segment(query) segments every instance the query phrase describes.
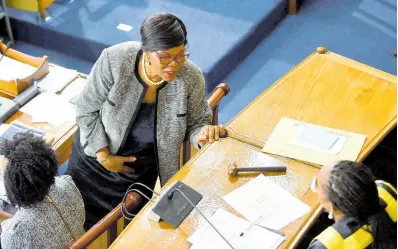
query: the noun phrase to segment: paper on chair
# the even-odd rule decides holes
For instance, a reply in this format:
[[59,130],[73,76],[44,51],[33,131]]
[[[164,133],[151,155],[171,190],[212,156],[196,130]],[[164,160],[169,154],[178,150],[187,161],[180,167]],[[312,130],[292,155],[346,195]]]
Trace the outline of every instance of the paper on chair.
[[49,73],[43,78],[38,82],[37,86],[41,89],[46,92],[53,93],[57,93],[59,92],[75,79],[78,77],[78,72],[75,70],[68,69],[63,67],[54,65],[50,65],[49,68]]
[[32,116],[32,122],[42,122],[49,123],[55,126],[57,126],[67,122],[75,122],[75,118],[76,114],[74,105],[68,102],[68,100],[56,94],[48,93],[45,92],[40,94],[34,98],[21,108],[20,111]]
[[[251,226],[248,230],[244,230],[251,225],[249,222],[236,216],[221,208],[219,208],[209,219],[210,221],[235,249],[276,249],[283,241],[285,237],[255,225]],[[191,249],[229,249],[231,248],[213,228],[206,222],[192,235],[187,239],[192,245]],[[245,231],[244,236],[239,236],[242,231]]]
[[263,147],[264,152],[287,157],[320,165],[324,165],[333,161],[346,160],[356,161],[357,158],[366,139],[366,135],[331,128],[304,122],[287,118],[281,118],[279,122]]
[[263,219],[257,223],[273,229],[280,229],[304,215],[310,211],[310,207],[282,188],[278,184],[267,178],[262,173],[260,175],[222,198],[232,207],[246,218],[252,222],[262,215]]
[[0,63],[0,80],[11,81],[9,80],[21,79],[25,78],[35,73],[35,72],[39,69],[28,64],[18,61],[6,56],[5,55]]

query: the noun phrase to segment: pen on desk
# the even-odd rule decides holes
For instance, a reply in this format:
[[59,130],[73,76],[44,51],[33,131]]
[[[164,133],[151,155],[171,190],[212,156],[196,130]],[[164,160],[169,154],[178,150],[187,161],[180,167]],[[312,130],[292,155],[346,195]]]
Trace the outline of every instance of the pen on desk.
[[267,230],[275,233],[282,236],[286,236],[284,235],[286,234],[280,231],[269,228],[258,224],[254,224],[256,225]]
[[245,230],[240,233],[240,236],[243,236],[245,232],[247,232],[254,224],[255,226],[255,223],[259,221],[261,218],[262,220],[262,216],[259,217],[248,226]]

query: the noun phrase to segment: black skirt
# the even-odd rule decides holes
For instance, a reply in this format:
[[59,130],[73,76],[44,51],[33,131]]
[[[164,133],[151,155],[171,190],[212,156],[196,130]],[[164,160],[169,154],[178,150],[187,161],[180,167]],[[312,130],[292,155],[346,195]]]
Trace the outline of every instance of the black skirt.
[[[139,182],[144,184],[154,190],[158,174],[155,148],[153,143],[154,137],[153,122],[154,124],[154,104],[147,104],[143,103],[141,106],[125,144],[120,151],[120,156],[135,156],[137,160],[127,165],[134,169],[135,173],[123,173],[111,172],[104,168],[95,158],[86,155],[80,143],[80,133],[79,129],[75,135],[68,167],[66,174],[71,176],[80,191],[84,201],[86,213],[85,229],[88,230],[106,215],[121,202],[129,186],[134,183]],[[141,189],[147,196],[152,197],[152,192]],[[145,200],[144,204],[148,201]]]

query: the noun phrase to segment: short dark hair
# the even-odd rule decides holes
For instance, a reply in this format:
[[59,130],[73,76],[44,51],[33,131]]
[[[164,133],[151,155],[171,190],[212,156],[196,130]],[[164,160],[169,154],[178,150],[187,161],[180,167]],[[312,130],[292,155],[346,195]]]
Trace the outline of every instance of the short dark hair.
[[48,193],[50,188],[54,183],[58,165],[57,156],[50,146],[43,139],[28,132],[24,132],[15,135],[12,140],[4,140],[0,142],[0,153],[8,160],[4,175],[4,183],[8,199],[13,206],[22,207],[29,207],[36,203],[43,201],[45,197]]
[[367,224],[371,225],[373,240],[372,248],[392,248],[396,248],[396,242],[394,247],[391,238],[396,236],[396,226],[391,220],[386,212],[382,208],[379,201],[378,191],[375,181],[376,180],[371,171],[367,166],[353,161],[343,160],[336,164],[331,171],[328,183],[326,186],[326,191],[328,198],[334,206],[343,213],[345,217],[350,217],[354,218],[362,224]]
[[187,33],[186,28],[183,22],[177,17],[168,13],[163,14],[154,14],[145,19],[142,25],[140,31],[141,35],[142,51],[151,51],[164,50],[179,46],[183,44],[187,46]]

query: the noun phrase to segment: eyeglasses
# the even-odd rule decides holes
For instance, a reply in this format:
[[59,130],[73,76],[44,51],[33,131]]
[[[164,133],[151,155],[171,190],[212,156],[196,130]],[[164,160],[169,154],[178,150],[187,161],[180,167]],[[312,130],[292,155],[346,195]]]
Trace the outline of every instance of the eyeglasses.
[[174,56],[173,56],[166,54],[160,54],[159,52],[155,52],[157,56],[158,57],[161,64],[165,65],[169,65],[173,60],[177,62],[175,63],[181,64],[185,62],[188,58],[190,54],[187,52],[183,53],[185,54],[181,54]]
[[310,185],[310,188],[313,193],[316,193],[317,177],[315,176],[312,181]]

